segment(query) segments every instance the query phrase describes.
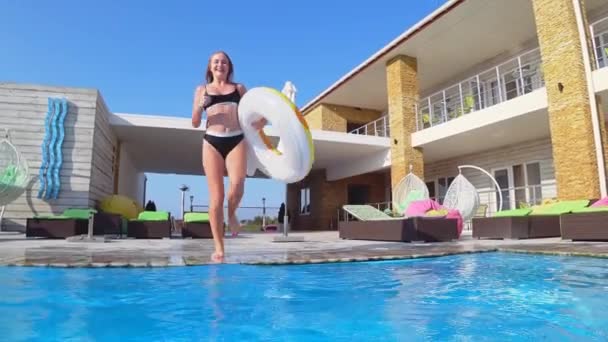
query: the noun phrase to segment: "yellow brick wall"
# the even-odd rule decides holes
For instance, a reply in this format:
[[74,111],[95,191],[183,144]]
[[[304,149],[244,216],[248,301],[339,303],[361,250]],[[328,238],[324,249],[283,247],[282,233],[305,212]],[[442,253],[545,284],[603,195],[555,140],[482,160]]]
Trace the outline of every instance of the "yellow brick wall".
[[[543,69],[549,103],[548,108],[555,170],[559,199],[596,198],[600,196],[599,185],[592,126],[591,113],[580,42],[572,0],[532,0],[543,65]],[[563,86],[561,92],[559,84]]]
[[424,163],[422,150],[412,147],[411,142],[411,135],[416,129],[416,120],[415,105],[418,98],[417,63],[416,59],[406,56],[397,56],[387,62],[386,71],[389,114],[391,141],[391,184],[393,189],[398,183],[409,171],[409,166],[412,165],[414,173],[423,179],[424,173]]
[[304,115],[310,128],[315,129],[342,132],[347,132],[347,122],[358,123],[362,125],[377,119],[381,116],[381,112],[376,110],[329,104],[319,104]]

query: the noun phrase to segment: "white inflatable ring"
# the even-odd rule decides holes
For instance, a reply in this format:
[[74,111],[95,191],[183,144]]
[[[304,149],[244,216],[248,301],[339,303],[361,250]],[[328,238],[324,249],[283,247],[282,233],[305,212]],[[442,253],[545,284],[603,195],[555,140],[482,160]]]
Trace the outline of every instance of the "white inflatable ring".
[[[272,179],[286,183],[293,183],[301,180],[307,176],[311,169],[314,159],[314,148],[310,131],[305,120],[293,102],[280,92],[274,89],[266,87],[256,87],[247,91],[241,99],[238,108],[239,121],[249,147],[247,174],[251,176],[257,168]],[[269,121],[274,130],[279,134],[279,143],[275,149],[270,140],[263,130],[256,130],[251,124],[263,117]]]

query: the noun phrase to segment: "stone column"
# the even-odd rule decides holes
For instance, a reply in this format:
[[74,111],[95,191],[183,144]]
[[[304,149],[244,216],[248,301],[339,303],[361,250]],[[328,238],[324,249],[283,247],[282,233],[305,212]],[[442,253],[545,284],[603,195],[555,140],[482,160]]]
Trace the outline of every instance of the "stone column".
[[[559,199],[579,199],[598,198],[600,194],[599,179],[591,114],[591,108],[584,66],[581,43],[572,0],[532,0],[542,59],[542,64],[548,99],[548,108],[555,173]],[[600,122],[604,122],[603,117]]]
[[415,58],[401,55],[393,58],[387,62],[386,69],[389,116],[391,144],[391,184],[393,189],[409,171],[409,166],[413,165],[413,171],[419,178],[424,179],[424,163],[422,150],[412,147],[410,135],[416,131],[416,114],[415,110],[418,97],[417,62]]

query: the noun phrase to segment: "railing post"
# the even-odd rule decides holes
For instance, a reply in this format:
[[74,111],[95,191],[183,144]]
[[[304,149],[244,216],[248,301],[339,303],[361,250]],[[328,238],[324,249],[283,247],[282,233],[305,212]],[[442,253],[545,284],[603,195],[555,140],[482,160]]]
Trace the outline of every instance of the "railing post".
[[462,82],[461,82],[458,84],[459,88],[459,92],[461,108],[462,115],[466,114],[465,113],[464,108],[464,100],[462,92]]
[[502,83],[500,73],[498,65],[495,69],[496,69],[497,84],[498,90],[498,94],[499,98],[498,101],[499,103],[503,102],[502,91]]
[[433,125],[433,112],[431,106],[431,98],[430,96],[427,98],[428,102],[428,108],[429,122],[431,128]]
[[595,58],[596,70],[600,68],[600,66],[599,62],[600,56],[597,56],[597,48],[595,40],[594,28],[595,24],[591,24],[590,27],[590,35],[592,42],[593,53],[595,56]]
[[447,103],[446,98],[445,91],[446,90],[442,91],[443,101],[443,106],[444,110],[443,117],[443,122],[447,122],[448,121],[447,110]]
[[479,109],[477,110],[481,110],[482,108],[482,103],[481,90],[479,74],[476,75],[476,80],[478,91],[479,105]]
[[383,118],[383,137],[387,137],[387,116],[389,115],[385,115]]
[[520,78],[521,94],[518,94],[518,96],[524,95],[525,93],[525,86],[523,76],[523,72],[521,62],[521,56],[518,56],[517,59]]

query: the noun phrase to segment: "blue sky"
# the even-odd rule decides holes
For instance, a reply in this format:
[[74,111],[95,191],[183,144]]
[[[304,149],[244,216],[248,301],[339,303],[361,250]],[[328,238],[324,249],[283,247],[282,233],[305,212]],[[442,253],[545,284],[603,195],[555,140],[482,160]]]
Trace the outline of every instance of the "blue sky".
[[[283,2],[266,0],[248,1],[203,1],[117,0],[95,1],[69,0],[56,1],[4,0],[0,2],[0,81],[24,82],[63,86],[92,87],[100,90],[111,111],[190,117],[193,90],[201,81],[209,54],[218,49],[227,51],[235,64],[235,79],[248,87],[269,86],[281,89],[286,80],[292,80],[298,89],[296,104],[302,106],[335,81],[443,3],[443,0],[380,0],[361,2],[307,0],[296,2]],[[152,175],[148,176],[148,198],[154,199],[157,205],[174,213],[179,213],[180,183],[189,184],[196,203],[207,203],[206,180],[201,176]],[[261,205],[261,198],[265,196],[267,205],[278,207],[283,200],[285,187],[277,181],[247,180],[243,205]],[[243,210],[240,216],[252,216],[258,212]],[[200,154],[200,150],[194,150],[192,156]]]

